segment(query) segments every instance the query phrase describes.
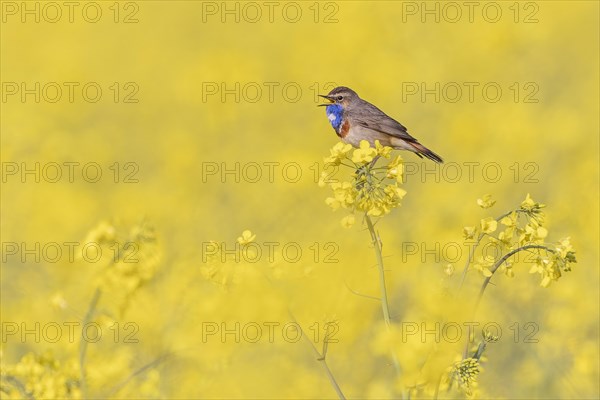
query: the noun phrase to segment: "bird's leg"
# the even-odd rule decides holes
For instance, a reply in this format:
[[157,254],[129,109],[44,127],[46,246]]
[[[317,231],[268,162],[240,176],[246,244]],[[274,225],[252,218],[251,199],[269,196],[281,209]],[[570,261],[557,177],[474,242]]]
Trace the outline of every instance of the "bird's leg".
[[375,165],[380,157],[380,155],[378,155],[374,157],[372,161],[371,161],[369,165],[369,169],[372,169]]
[[356,188],[357,190],[361,190],[364,185],[366,181],[367,171],[367,167],[368,166],[364,165],[357,169],[355,173],[356,175]]
[[370,170],[374,167],[380,156],[376,155],[371,162],[360,167],[356,171],[356,180],[357,182],[356,187],[359,191],[368,180]]

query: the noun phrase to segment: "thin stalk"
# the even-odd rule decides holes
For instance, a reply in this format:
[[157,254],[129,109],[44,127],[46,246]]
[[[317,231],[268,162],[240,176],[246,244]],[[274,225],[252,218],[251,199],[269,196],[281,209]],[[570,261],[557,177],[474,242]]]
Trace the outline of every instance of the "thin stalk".
[[511,251],[504,255],[499,261],[494,264],[490,270],[491,275],[485,279],[480,290],[474,309],[473,313],[474,315],[476,311],[483,296],[484,292],[490,281],[493,275],[499,267],[511,257],[521,251],[524,251],[532,249],[542,249],[551,252],[555,252],[544,245],[526,245]]
[[[528,250],[533,249],[538,249],[545,250],[552,253],[555,251],[545,246],[541,245],[530,244],[532,245],[526,245],[513,250],[507,253],[490,268],[491,275],[485,278],[481,287],[476,301],[473,310],[472,315],[474,319],[476,313],[484,293],[491,279],[500,266],[506,262],[509,258],[513,256],[519,252]],[[470,341],[470,338],[472,331],[470,324],[468,328],[467,341],[463,353],[463,359],[467,358],[469,345]]]
[[310,345],[313,351],[317,357],[317,361],[321,364],[326,373],[329,380],[337,395],[340,400],[345,400],[346,398],[341,389],[328,365],[326,360],[327,352],[327,345],[326,341],[328,340],[327,335],[325,335],[323,346],[323,353],[321,354],[317,349],[314,344],[306,334],[300,325],[297,321],[292,312],[288,308],[288,312],[291,318],[296,324],[302,336]]
[[[381,294],[380,299],[382,310],[384,320],[389,331],[391,323],[385,277],[385,272],[382,251],[382,243],[376,231],[369,215],[365,214],[365,219],[370,233],[376,256],[379,275],[380,288]],[[395,368],[398,374],[400,371],[399,363],[394,352],[392,350],[392,357]]]
[[145,373],[149,370],[159,365],[165,361],[172,354],[165,353],[154,360],[146,364],[135,371],[128,376],[125,380],[109,389],[109,390],[106,394],[102,395],[102,398],[108,398],[112,397],[116,394],[130,382],[136,377],[141,375]]
[[326,361],[325,357],[322,357],[319,361],[322,365],[326,372],[330,382],[340,400],[345,400],[346,398],[338,384]]
[[[85,366],[87,351],[88,340],[84,339],[83,334],[80,342],[79,355],[80,383],[82,398],[86,399],[88,397],[87,394],[86,375]],[[91,320],[93,316],[101,296],[101,288],[96,288],[88,309],[84,318],[83,323],[83,327],[87,326],[87,325]]]
[[461,276],[461,282],[460,280],[459,290],[461,289],[465,281],[467,272],[469,268],[471,262],[474,256],[474,254],[481,241],[485,235],[482,232],[478,237],[474,245],[471,249]]
[[[313,351],[317,357],[317,361],[319,361],[323,367],[331,384],[340,400],[345,400],[346,398],[343,393],[335,378],[326,361],[327,349],[328,348],[327,343],[325,343],[328,339],[327,335],[325,335],[323,346],[323,354],[319,353],[319,352],[313,343],[308,337],[305,333],[301,326],[298,322],[291,310],[288,308],[288,313],[292,321],[295,322],[302,336],[310,345]],[[264,273],[264,270],[261,270],[265,278],[271,285],[271,286],[277,290],[277,287],[267,274]],[[285,299],[286,294],[281,294]]]

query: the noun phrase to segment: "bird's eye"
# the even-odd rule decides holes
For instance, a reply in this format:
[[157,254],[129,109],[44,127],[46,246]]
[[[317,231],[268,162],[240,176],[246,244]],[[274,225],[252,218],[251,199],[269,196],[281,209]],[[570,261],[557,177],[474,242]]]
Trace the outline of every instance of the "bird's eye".
[[342,96],[338,96],[337,99],[339,101],[343,100],[343,97]]

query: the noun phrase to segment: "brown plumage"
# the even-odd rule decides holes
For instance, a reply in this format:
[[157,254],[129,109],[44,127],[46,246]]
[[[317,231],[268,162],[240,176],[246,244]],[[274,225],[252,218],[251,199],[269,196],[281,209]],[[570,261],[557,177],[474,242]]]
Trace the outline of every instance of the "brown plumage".
[[[329,100],[331,104],[323,104],[327,109],[328,116],[337,135],[345,142],[359,148],[360,140],[368,140],[373,147],[377,139],[383,145],[398,149],[411,151],[421,157],[425,157],[439,163],[443,162],[441,157],[418,142],[419,141],[408,133],[407,128],[372,104],[360,98],[352,89],[342,86],[334,89],[328,94],[320,96]],[[337,120],[341,109],[341,121]]]

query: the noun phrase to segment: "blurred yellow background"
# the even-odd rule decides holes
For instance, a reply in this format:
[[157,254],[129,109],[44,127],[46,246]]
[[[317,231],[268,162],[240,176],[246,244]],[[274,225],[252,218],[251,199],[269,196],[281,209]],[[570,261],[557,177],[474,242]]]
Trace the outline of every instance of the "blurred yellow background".
[[[597,398],[599,394],[599,189],[599,4],[591,1],[485,2],[464,3],[379,1],[295,2],[110,1],[62,3],[2,1],[1,53],[2,258],[2,377],[15,373],[26,354],[44,355],[60,363],[37,390],[46,397],[111,396],[118,398],[330,398],[337,396],[308,341],[321,351],[325,324],[334,320],[338,342],[328,344],[327,362],[345,395],[351,398],[397,398],[405,387],[431,379],[422,369],[432,348],[445,345],[420,341],[397,344],[404,375],[397,377],[389,360],[379,302],[354,294],[379,295],[373,248],[360,219],[347,231],[323,201],[330,193],[317,185],[323,159],[337,140],[316,95],[339,85],[348,86],[408,127],[410,133],[446,160],[441,167],[402,152],[407,168],[403,205],[376,225],[382,237],[393,323],[457,321],[452,296],[445,296],[445,284],[455,288],[456,279],[443,273],[449,262],[460,272],[468,255],[461,229],[515,208],[528,195],[547,205],[549,242],[570,236],[579,258],[572,271],[545,289],[525,264],[514,266],[515,278],[494,277],[476,320],[497,323],[503,332],[499,342],[489,346],[479,379],[479,396],[498,398]],[[85,317],[96,288],[110,264],[110,254],[97,261],[67,257],[68,243],[75,242],[78,256],[83,243],[117,237],[119,245],[146,236],[141,220],[151,226],[149,255],[144,244],[132,250],[148,264],[116,274],[116,286],[127,276],[125,289],[101,282],[102,294],[90,319]],[[65,323],[93,321],[102,326],[102,341],[87,344],[85,389],[62,392],[69,379],[81,379],[81,340],[69,340]],[[233,250],[243,230],[252,230],[259,253],[245,259],[210,260],[211,239]],[[492,213],[477,208],[476,200],[488,192],[498,201]],[[297,321],[311,340],[300,340],[283,326]],[[449,345],[441,364],[451,365],[463,342]],[[535,323],[537,343],[523,341],[528,321]],[[62,327],[54,344],[43,330],[54,322]],[[476,291],[482,277],[469,273],[467,292]],[[134,325],[136,342],[125,341],[127,322]],[[444,251],[449,244],[458,244],[459,256]],[[253,342],[255,323],[261,327],[260,341]],[[21,373],[41,382],[33,368]],[[274,340],[269,340],[268,323],[274,326]],[[222,326],[234,332],[221,337]],[[56,242],[63,253],[55,259]]]

